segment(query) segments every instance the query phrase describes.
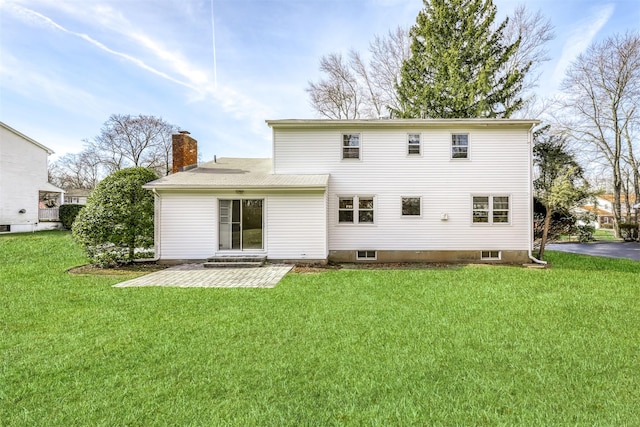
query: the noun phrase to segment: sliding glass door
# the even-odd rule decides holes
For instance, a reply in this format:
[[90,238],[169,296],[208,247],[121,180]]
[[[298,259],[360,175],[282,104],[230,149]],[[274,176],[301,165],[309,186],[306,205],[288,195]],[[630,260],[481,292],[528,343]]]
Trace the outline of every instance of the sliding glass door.
[[219,250],[258,250],[263,249],[263,199],[236,199],[234,200],[219,200]]

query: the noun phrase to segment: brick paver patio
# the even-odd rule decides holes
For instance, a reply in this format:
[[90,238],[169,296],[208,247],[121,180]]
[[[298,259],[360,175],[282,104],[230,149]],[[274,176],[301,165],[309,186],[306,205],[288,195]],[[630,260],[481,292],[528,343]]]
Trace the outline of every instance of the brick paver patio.
[[293,266],[289,265],[269,265],[261,267],[251,268],[204,268],[202,264],[182,264],[136,278],[114,285],[114,287],[134,287],[157,286],[184,287],[220,287],[229,288],[233,287],[252,288],[273,288]]

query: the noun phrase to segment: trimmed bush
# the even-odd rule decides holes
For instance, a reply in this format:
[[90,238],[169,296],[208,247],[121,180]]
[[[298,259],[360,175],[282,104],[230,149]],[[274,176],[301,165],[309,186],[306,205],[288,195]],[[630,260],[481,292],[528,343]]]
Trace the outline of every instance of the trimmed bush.
[[59,218],[62,223],[63,227],[70,230],[78,214],[84,207],[84,205],[74,204],[66,204],[59,207]]
[[117,171],[100,182],[97,187],[90,195],[85,208],[81,210],[72,228],[74,238],[83,245],[88,256],[95,265],[104,266],[112,266],[133,262],[136,250],[152,248],[154,235],[153,219],[154,213],[154,198],[152,192],[142,188],[143,184],[158,178],[154,171],[142,167],[136,167]]
[[631,222],[629,223],[623,223],[619,224],[620,236],[622,238],[626,241],[633,241],[638,240],[638,223]]

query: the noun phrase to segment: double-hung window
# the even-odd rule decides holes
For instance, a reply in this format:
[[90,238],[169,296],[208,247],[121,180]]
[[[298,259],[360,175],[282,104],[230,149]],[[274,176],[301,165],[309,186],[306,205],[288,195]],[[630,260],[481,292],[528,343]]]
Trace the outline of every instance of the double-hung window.
[[374,197],[370,196],[351,196],[347,197],[339,197],[338,214],[338,224],[370,224],[374,223]]
[[468,134],[452,134],[451,155],[452,159],[467,159],[469,156],[469,138]]
[[408,134],[408,138],[407,153],[409,155],[420,155],[421,153],[421,137],[419,133],[417,134]]
[[509,219],[510,203],[509,196],[496,196],[491,195],[487,196],[472,196],[472,222],[482,224],[509,224]]
[[361,146],[360,141],[360,134],[356,133],[352,133],[346,134],[342,134],[342,159],[360,159],[360,150]]

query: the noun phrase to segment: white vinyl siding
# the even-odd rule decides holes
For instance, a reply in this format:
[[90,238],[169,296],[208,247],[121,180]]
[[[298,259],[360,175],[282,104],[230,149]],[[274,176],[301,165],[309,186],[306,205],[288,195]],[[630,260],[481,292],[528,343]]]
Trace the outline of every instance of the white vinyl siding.
[[[341,131],[330,129],[275,129],[274,134],[274,165],[276,173],[330,173],[328,219],[329,250],[486,250],[486,242],[491,241],[496,250],[528,250],[530,222],[530,182],[528,176],[530,157],[529,132],[523,129],[481,127],[398,129],[370,129],[364,128],[357,130],[366,145],[366,157],[359,162],[344,162],[336,154],[341,148]],[[471,219],[470,194],[508,194],[510,198],[509,223],[499,227],[474,227]],[[375,194],[375,224],[367,227],[345,227],[338,223],[338,198],[342,196]],[[473,157],[463,162],[451,161],[451,134],[468,134],[473,144]],[[422,216],[409,221],[401,216],[401,198],[408,195],[422,197]],[[430,143],[422,145],[422,156],[418,158],[407,158],[407,133],[420,133],[422,140]],[[441,221],[442,214],[447,214],[449,220]]]
[[210,194],[162,193],[159,201],[161,209],[159,233],[161,237],[160,259],[205,259],[214,255],[217,251],[218,237],[218,205],[217,198]]
[[[48,154],[46,150],[0,125],[0,225],[12,225],[11,232],[26,231],[33,231],[39,222],[39,191],[48,181],[48,174],[47,170]],[[19,212],[24,209],[24,213]]]
[[298,260],[307,259],[313,260],[326,259],[328,252],[326,234],[326,200],[323,193],[317,192],[312,194],[268,195],[267,212],[267,224],[266,228],[268,247],[268,257],[275,259],[294,259]]
[[[264,200],[264,251],[269,259],[325,259],[328,253],[327,246],[326,196],[323,192],[318,191],[311,193],[273,194],[243,193],[243,199],[257,199]],[[165,260],[178,259],[204,259],[225,252],[218,249],[219,199],[227,200],[239,197],[232,194],[161,192],[156,208],[161,211],[159,225],[157,231],[161,238],[160,257]]]

